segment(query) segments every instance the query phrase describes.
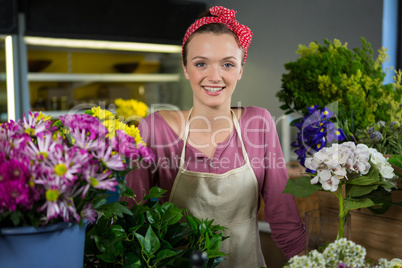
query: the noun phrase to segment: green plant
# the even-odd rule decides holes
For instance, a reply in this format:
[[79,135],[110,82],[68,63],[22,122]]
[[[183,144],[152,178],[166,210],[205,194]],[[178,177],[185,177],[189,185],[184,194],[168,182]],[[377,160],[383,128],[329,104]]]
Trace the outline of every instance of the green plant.
[[366,144],[369,147],[376,149],[383,154],[389,154],[402,155],[402,128],[400,122],[395,121],[388,123],[380,121],[375,124],[363,130],[358,129],[355,136],[358,142]]
[[343,44],[336,39],[332,42],[325,38],[323,46],[316,41],[311,43],[308,48],[300,44],[296,53],[301,56],[295,61],[286,63],[284,68],[289,72],[282,75],[282,88],[276,95],[283,104],[280,108],[288,113],[296,112],[307,115],[307,108],[316,105],[324,107],[336,102],[338,106],[337,116],[344,116],[343,120],[353,121],[355,128],[362,129],[378,121],[390,122],[394,120],[399,120],[402,116],[401,104],[402,91],[400,83],[401,79],[401,72],[396,73],[394,84],[383,84],[386,73],[382,69],[381,64],[387,59],[386,50],[382,48],[378,52],[377,60],[373,60],[373,51],[369,42],[361,38],[362,48],[347,49],[347,43]]
[[[87,230],[85,250],[85,267],[192,267],[189,258],[192,252],[197,250],[206,252],[208,256],[207,267],[215,267],[224,260],[225,253],[220,252],[222,241],[228,237],[223,237],[224,226],[213,225],[213,220],[199,219],[191,215],[169,202],[159,204],[158,199],[167,191],[154,186],[144,200],[148,201],[144,204],[140,203],[130,208],[128,213],[121,210],[114,210],[113,204],[101,204],[104,212],[103,216]],[[133,192],[127,188],[125,195],[132,198]],[[127,206],[126,202],[119,203]]]

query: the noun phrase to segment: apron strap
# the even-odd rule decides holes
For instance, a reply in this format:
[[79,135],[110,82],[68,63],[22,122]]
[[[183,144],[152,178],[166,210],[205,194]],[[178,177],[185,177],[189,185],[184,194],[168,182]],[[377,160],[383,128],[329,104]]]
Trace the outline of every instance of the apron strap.
[[[231,108],[231,112],[234,126],[239,138],[242,148],[243,157],[246,164],[249,164],[249,160],[243,141],[240,126],[237,118],[232,109]],[[185,148],[186,148],[189,131],[190,122],[189,121],[191,113],[193,108],[191,108],[188,115],[185,126],[183,141],[183,148],[181,154],[180,160],[180,164],[179,168],[182,169],[184,165],[185,157]]]

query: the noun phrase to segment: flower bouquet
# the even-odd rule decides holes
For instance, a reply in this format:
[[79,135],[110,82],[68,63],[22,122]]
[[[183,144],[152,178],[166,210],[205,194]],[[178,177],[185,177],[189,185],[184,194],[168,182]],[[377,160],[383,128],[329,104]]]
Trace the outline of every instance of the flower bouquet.
[[[311,176],[306,176],[295,179],[289,180],[283,193],[288,193],[300,197],[307,197],[317,191],[326,191],[334,193],[339,201],[339,226],[337,238],[342,238],[344,234],[344,222],[350,210],[360,208],[374,208],[378,210],[387,209],[392,201],[390,192],[393,188],[397,188],[397,178],[391,165],[383,155],[373,148],[369,148],[363,144],[356,144],[353,142],[346,142],[339,144],[334,144],[330,147],[325,147],[312,156],[305,159],[305,166],[309,169],[314,171]],[[344,187],[344,194],[342,190]]]
[[152,161],[153,157],[152,153],[142,142],[137,128],[133,126],[128,126],[116,119],[112,113],[96,107],[84,114],[65,115],[55,122],[41,113],[29,112],[28,116],[16,122],[12,121],[0,125],[0,227],[27,226],[42,226],[58,222],[72,222],[81,223],[85,220],[93,223],[97,216],[95,209],[107,202],[102,200],[106,191],[116,191],[118,184],[124,189],[124,180],[119,180],[140,161]]

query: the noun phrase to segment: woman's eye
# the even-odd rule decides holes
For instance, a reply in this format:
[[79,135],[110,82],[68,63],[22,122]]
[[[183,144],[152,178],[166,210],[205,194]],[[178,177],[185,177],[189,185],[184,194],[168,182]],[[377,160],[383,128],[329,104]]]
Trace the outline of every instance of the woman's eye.
[[197,63],[194,65],[197,67],[204,67],[205,65],[205,63],[201,62]]
[[234,64],[230,63],[225,63],[224,66],[225,67],[227,68],[234,67]]

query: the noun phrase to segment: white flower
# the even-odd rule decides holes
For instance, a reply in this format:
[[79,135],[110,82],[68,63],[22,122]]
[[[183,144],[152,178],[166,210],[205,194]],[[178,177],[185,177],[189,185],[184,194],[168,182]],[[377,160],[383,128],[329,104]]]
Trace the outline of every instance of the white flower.
[[324,190],[328,190],[333,192],[337,190],[338,188],[339,182],[340,184],[340,178],[341,180],[342,176],[335,176],[337,175],[333,176],[329,179],[325,181],[321,181],[322,186]]
[[385,164],[381,166],[380,166],[379,170],[381,175],[383,175],[381,176],[387,179],[393,179],[395,176],[394,170],[390,164]]
[[375,149],[371,148],[369,148],[370,153],[371,155],[371,159],[370,159],[373,164],[377,166],[378,165],[382,165],[382,164],[387,162],[387,159],[380,153]]

